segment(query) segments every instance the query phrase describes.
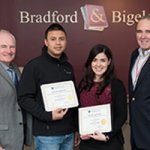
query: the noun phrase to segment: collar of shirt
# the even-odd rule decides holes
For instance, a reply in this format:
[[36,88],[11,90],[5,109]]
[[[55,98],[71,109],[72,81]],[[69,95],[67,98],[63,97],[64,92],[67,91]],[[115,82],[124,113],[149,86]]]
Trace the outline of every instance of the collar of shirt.
[[10,67],[4,63],[0,62],[1,66],[7,71],[7,69]]
[[138,50],[139,54],[132,69],[131,76],[132,74],[132,81],[134,88],[135,88],[137,80],[138,80],[139,75],[142,68],[146,62],[148,58],[150,55],[150,49],[145,51],[143,51],[140,47]]
[[148,56],[149,54],[150,56],[150,49],[144,51],[140,48],[138,49],[139,55],[139,56],[144,57]]

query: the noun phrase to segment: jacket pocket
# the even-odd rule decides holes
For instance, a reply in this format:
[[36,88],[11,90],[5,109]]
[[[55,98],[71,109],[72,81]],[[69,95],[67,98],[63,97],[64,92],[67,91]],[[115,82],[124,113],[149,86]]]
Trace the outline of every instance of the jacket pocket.
[[0,124],[0,130],[8,130],[8,125],[6,124]]

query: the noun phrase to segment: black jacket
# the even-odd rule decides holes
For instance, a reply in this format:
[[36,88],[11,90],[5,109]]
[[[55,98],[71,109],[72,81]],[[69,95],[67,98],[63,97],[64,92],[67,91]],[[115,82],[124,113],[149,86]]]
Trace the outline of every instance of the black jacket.
[[134,142],[138,148],[147,150],[150,149],[150,56],[148,59],[141,70],[138,80],[136,84],[135,89],[133,89],[132,78],[132,69],[139,54],[138,49],[137,49],[132,53],[131,58],[129,74],[129,103],[130,116],[131,134],[131,142],[134,141]]
[[87,140],[82,140],[81,143],[81,148],[79,149],[86,149],[87,146],[89,150],[90,149],[93,150],[97,149],[110,150],[110,149],[114,150],[118,150],[122,149],[124,141],[124,139],[122,131],[122,127],[124,124],[127,118],[127,102],[126,91],[124,85],[122,81],[118,79],[113,79],[111,83],[111,88],[112,92],[111,94],[112,98],[111,109],[112,130],[113,131],[104,134],[107,135],[111,138],[110,139],[108,142],[98,141],[93,139]]
[[53,83],[63,81],[67,81],[71,80],[74,81],[74,76],[73,69],[71,65],[67,60],[67,56],[63,53],[60,59],[57,59],[50,56],[47,52],[46,46],[45,48],[44,46],[41,56],[38,57],[30,61],[24,68],[19,85],[18,96],[18,100],[21,107],[26,111],[30,113],[33,117],[33,135],[41,135],[45,136],[50,135],[61,135],[71,133],[75,131],[77,120],[76,108],[69,109],[67,113],[63,119],[62,120],[54,121],[52,119],[52,112],[46,112],[45,110],[40,87],[42,84]]

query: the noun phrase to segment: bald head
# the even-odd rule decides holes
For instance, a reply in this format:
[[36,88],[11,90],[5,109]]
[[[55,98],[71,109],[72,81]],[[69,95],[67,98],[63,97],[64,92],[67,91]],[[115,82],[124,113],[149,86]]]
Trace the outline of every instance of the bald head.
[[3,35],[1,36],[6,35],[7,35],[11,37],[14,41],[15,43],[16,41],[16,40],[13,34],[6,30],[2,29],[0,29],[0,35]]

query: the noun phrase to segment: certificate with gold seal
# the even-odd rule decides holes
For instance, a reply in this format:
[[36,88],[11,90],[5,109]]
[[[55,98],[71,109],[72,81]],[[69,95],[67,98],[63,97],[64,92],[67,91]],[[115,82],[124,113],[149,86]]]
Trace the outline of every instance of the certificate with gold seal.
[[78,106],[78,102],[77,95],[75,89],[74,83],[71,81],[64,81],[62,82],[58,82],[54,83],[46,84],[41,85],[41,90],[44,103],[46,112],[47,111],[52,111],[58,108],[62,108],[62,109],[66,108],[70,108]]
[[103,104],[105,105],[100,105],[87,107],[79,108],[79,131],[81,135],[90,134],[94,133],[95,131],[99,131],[103,133],[106,132],[110,132],[112,127],[111,126],[111,119],[110,104]]

